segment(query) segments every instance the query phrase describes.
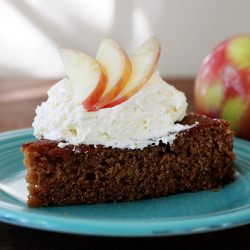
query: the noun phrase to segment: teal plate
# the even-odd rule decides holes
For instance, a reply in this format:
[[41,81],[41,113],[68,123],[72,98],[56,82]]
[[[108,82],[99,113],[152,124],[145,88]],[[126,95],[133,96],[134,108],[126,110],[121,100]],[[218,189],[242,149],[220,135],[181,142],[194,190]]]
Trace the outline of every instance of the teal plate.
[[210,191],[202,191],[194,193],[184,193],[156,199],[151,199],[132,202],[112,203],[93,205],[86,205],[40,208],[29,208],[25,203],[27,192],[24,180],[25,170],[22,162],[23,157],[20,151],[21,144],[34,139],[31,129],[25,129],[0,134],[0,221],[32,228],[60,232],[89,235],[116,236],[146,236],[169,235],[179,235],[213,231],[244,225],[250,223],[250,142],[235,138],[234,147],[237,158],[235,165],[237,169],[236,180],[231,184],[226,186],[218,192]]

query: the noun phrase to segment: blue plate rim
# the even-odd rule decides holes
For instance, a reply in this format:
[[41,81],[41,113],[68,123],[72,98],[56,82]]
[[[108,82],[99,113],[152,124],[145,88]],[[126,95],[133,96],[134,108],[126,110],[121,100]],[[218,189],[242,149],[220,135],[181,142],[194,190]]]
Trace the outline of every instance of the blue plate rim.
[[87,218],[79,220],[76,218],[72,218],[62,217],[58,218],[51,216],[31,213],[27,212],[22,213],[10,210],[1,208],[0,211],[0,220],[7,223],[38,229],[58,232],[89,235],[104,236],[129,237],[134,236],[134,237],[156,236],[165,235],[163,236],[184,235],[206,232],[232,228],[248,224],[250,220],[250,211],[249,206],[247,208],[239,211],[232,212],[211,216],[195,218],[191,217],[186,219],[178,219],[168,220],[166,219],[149,221],[147,220],[123,220],[107,221]]
[[[208,214],[205,216],[192,216],[168,219],[139,220],[133,219],[115,220],[111,220],[88,218],[84,218],[80,220],[76,218],[58,217],[51,215],[36,214],[35,212],[36,208],[29,208],[29,210],[20,212],[10,209],[13,205],[9,205],[4,202],[0,201],[0,221],[12,224],[36,229],[52,231],[56,232],[77,234],[84,235],[109,236],[122,237],[168,236],[181,235],[215,231],[245,225],[250,223],[250,204],[223,212]],[[22,136],[26,134],[32,134],[32,128],[25,128],[21,129],[0,133],[0,141],[1,141],[18,136]],[[249,142],[239,138],[234,139],[245,145],[250,145]]]

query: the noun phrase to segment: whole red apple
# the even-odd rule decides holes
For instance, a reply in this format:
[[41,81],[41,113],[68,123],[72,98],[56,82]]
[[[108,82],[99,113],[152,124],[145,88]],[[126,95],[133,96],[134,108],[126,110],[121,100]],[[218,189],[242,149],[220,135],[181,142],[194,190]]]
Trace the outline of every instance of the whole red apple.
[[203,114],[216,118],[222,118],[228,121],[235,132],[237,136],[250,140],[250,35],[236,36],[228,39],[219,44],[204,60],[196,78],[194,94],[195,98],[195,104],[197,112]]

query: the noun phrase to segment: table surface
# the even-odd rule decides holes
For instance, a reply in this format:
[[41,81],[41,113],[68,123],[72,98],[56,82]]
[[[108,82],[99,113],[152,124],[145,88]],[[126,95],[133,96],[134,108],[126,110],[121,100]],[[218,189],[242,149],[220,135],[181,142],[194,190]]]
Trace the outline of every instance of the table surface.
[[[152,248],[156,249],[163,246],[170,249],[175,249],[179,246],[185,246],[185,248],[200,249],[248,249],[250,245],[250,225],[227,230],[203,234],[199,234],[186,236],[170,237],[146,238],[121,238],[84,236],[56,233],[36,230],[0,223],[0,249],[77,249],[81,248],[86,249],[109,249]],[[49,88],[56,80],[34,80],[0,79],[0,132],[27,127],[30,127],[35,114],[34,111],[37,105],[46,99],[46,93]],[[194,111],[193,92],[193,79],[169,79],[168,81],[175,85],[179,89],[185,92],[189,104],[188,111]]]

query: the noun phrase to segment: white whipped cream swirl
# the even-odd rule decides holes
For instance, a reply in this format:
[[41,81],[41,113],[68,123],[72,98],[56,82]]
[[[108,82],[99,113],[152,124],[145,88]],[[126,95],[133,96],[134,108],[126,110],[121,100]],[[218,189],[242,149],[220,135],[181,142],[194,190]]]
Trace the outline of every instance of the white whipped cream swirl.
[[187,104],[185,95],[161,79],[159,74],[156,71],[151,78],[141,90],[127,101],[119,105],[109,108],[101,109],[95,112],[87,112],[81,104],[74,99],[68,77],[64,79],[54,85],[48,92],[48,100],[36,108],[36,116],[33,123],[34,131],[34,135],[39,139],[43,138],[76,145],[81,144],[86,144],[110,146],[116,148],[128,148],[132,149],[137,148],[141,149],[147,146],[154,144],[158,145],[161,140],[164,143],[172,143],[177,133],[191,127],[174,123],[183,119],[186,114]]

